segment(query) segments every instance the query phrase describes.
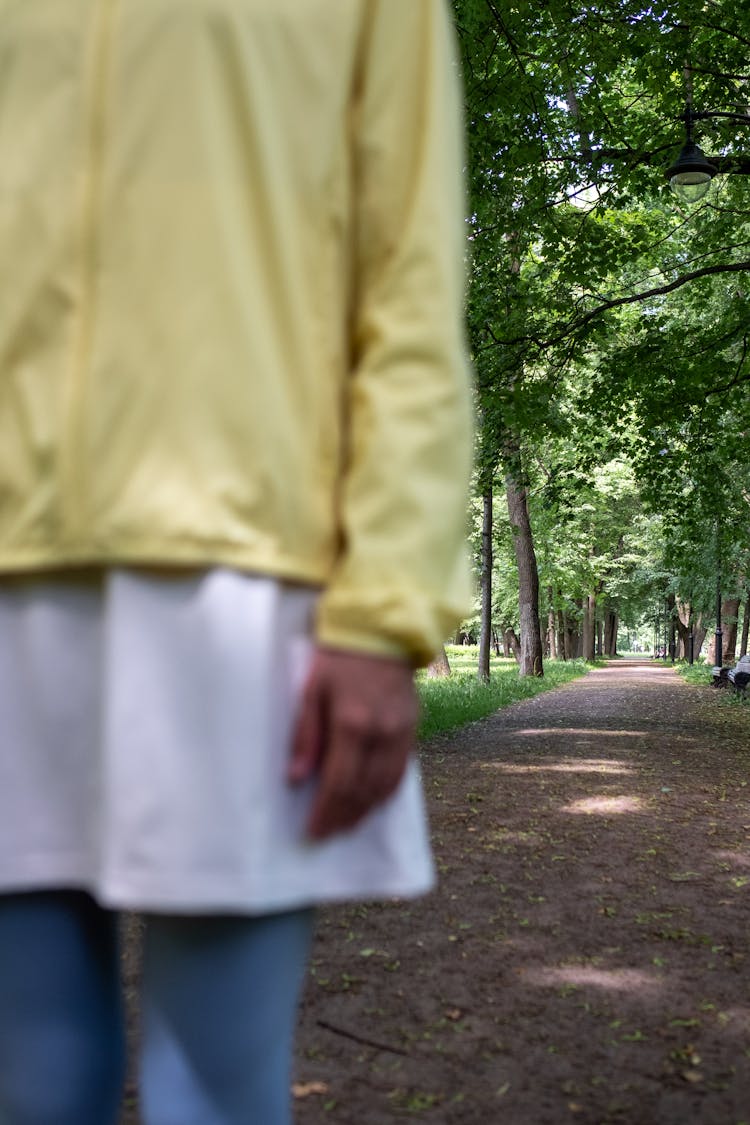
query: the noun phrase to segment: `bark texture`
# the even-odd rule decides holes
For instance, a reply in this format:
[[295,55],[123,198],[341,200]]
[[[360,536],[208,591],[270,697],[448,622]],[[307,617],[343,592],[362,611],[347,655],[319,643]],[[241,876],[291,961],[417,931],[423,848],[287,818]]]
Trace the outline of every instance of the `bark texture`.
[[607,612],[604,624],[604,654],[608,657],[615,657],[617,654],[617,637],[619,626],[619,618],[616,612],[611,610]]
[[515,480],[511,474],[506,479],[506,494],[510,521],[514,535],[514,545],[519,577],[520,662],[518,671],[522,675],[543,676],[543,651],[539,615],[539,584],[538,571],[529,516],[526,489]]
[[483,493],[483,516],[481,546],[481,573],[480,577],[481,597],[481,619],[478,661],[478,678],[483,681],[488,681],[490,677],[490,659],[492,628],[492,574],[493,556],[492,539],[493,517],[493,496],[491,486]]
[[438,653],[433,661],[428,665],[427,672],[428,677],[433,678],[442,678],[450,676],[451,672],[449,661],[445,647],[443,646],[442,650]]
[[593,662],[595,658],[596,624],[596,594],[589,594],[583,604],[582,643],[582,653],[583,659],[589,662]]
[[555,615],[554,611],[551,607],[548,611],[547,642],[547,650],[551,659],[557,659],[557,641],[555,625]]
[[[737,639],[737,618],[740,604],[739,599],[734,598],[723,600],[721,604],[721,613],[720,617],[722,633],[722,664],[729,665],[734,664]],[[708,645],[707,656],[709,663],[717,664],[716,639],[715,632]]]
[[521,640],[512,628],[509,628],[504,631],[503,640],[505,655],[514,657],[520,666],[521,654]]
[[564,611],[560,609],[557,612],[557,644],[558,654],[561,659],[566,660],[570,659],[569,636],[567,625],[567,620]]
[[724,664],[734,664],[737,642],[737,628],[740,603],[740,598],[733,598],[724,600],[722,608],[722,615],[724,635]]

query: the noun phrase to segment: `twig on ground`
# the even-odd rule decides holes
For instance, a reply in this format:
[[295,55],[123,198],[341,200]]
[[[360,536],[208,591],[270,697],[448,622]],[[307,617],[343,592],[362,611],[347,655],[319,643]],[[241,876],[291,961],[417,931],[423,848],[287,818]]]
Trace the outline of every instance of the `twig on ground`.
[[408,1052],[402,1049],[367,1038],[342,1028],[336,1026],[324,1020],[318,1019],[316,1025],[330,1031],[335,1034],[348,1038],[362,1045],[368,1046],[379,1050],[403,1056],[408,1058]]

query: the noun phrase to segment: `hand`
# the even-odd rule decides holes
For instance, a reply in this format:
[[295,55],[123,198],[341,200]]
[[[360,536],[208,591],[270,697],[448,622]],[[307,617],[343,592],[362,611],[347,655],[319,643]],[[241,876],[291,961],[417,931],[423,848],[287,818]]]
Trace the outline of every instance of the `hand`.
[[319,840],[356,825],[368,812],[391,796],[398,786],[415,745],[418,705],[411,666],[405,661],[350,651],[320,648],[316,651],[303,695],[288,774],[291,784],[299,784],[318,774],[319,783],[307,828],[309,837]]

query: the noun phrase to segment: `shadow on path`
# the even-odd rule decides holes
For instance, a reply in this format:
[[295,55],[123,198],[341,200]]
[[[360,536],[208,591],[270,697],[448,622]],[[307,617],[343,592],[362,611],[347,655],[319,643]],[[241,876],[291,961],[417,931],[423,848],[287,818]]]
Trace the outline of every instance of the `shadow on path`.
[[303,1012],[296,1073],[298,1125],[382,1125],[399,1119],[467,1125],[737,1125],[750,1123],[750,989],[747,934],[750,917],[750,711],[727,706],[708,688],[690,687],[663,664],[618,662],[426,745],[421,753],[440,880],[437,892],[418,902],[334,909],[323,912]]

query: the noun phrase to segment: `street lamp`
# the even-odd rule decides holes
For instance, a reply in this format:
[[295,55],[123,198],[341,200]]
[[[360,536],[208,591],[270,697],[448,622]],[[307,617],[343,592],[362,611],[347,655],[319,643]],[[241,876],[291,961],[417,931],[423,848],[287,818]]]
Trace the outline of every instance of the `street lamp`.
[[672,191],[683,203],[697,203],[707,192],[713,176],[717,174],[718,169],[706,159],[700,147],[691,140],[687,140],[676,163],[667,171]]
[[684,203],[694,203],[700,200],[707,192],[713,177],[719,173],[731,173],[750,174],[750,162],[746,158],[706,157],[701,149],[693,140],[693,125],[694,121],[718,118],[727,118],[750,126],[750,115],[724,111],[694,111],[689,103],[682,117],[686,130],[686,139],[677,161],[668,169],[666,174],[673,192]]

